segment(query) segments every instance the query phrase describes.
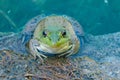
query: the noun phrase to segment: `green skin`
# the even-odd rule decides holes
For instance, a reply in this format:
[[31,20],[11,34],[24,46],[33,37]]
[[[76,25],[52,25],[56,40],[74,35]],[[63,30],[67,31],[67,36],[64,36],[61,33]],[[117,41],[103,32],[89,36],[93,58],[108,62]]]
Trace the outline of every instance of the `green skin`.
[[[49,45],[51,47],[59,47],[61,45],[66,44],[64,43],[69,42],[69,38],[70,40],[69,35],[67,32],[65,35],[62,35],[62,31],[63,33],[64,29],[63,30],[55,27],[49,27],[51,28],[47,27],[46,30],[46,36],[43,35],[41,31],[39,34],[41,35],[36,39],[40,42],[44,42],[42,43]],[[61,26],[61,28],[62,28],[62,27]],[[44,30],[43,29],[43,31],[44,31]]]
[[[39,23],[36,28],[34,32],[33,38],[29,41],[29,47],[30,51],[36,59],[36,55],[37,56],[43,61],[43,58],[47,58],[47,56],[43,55],[44,54],[38,52],[37,49],[41,51],[47,52],[53,54],[58,54],[59,57],[64,56],[69,56],[76,53],[78,51],[79,47],[80,43],[79,45],[79,41],[77,37],[78,36],[76,36],[71,24],[64,18],[60,16],[50,16],[46,18],[39,22]],[[62,22],[59,22],[60,21]],[[67,26],[64,26],[65,25]]]

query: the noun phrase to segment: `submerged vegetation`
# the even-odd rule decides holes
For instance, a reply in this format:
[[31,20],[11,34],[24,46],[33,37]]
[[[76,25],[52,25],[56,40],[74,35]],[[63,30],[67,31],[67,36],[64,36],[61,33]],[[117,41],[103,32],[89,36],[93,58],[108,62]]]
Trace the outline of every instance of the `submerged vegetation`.
[[16,24],[11,20],[9,16],[5,14],[2,10],[0,10],[0,14],[13,26],[13,28],[16,28]]

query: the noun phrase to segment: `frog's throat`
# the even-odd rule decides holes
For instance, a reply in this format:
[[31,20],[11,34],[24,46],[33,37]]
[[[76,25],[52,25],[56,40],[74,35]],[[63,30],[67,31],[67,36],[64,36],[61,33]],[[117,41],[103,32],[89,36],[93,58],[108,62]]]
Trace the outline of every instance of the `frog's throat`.
[[[72,44],[68,46],[64,46],[63,48],[57,50],[53,50],[57,48],[53,48],[46,46],[48,45],[42,44],[41,43],[38,49],[38,52],[42,53],[46,55],[57,55],[62,54],[72,49],[73,45],[72,47]],[[67,48],[67,49],[64,48],[68,47]],[[61,51],[62,49],[63,51]],[[64,50],[64,49],[65,49],[66,50]]]

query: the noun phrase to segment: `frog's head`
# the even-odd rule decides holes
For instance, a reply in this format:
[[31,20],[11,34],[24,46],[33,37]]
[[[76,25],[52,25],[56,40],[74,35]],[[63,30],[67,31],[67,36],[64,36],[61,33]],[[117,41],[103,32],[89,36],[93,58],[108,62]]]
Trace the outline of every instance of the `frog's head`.
[[69,32],[64,29],[63,27],[57,26],[50,26],[46,27],[44,30],[43,29],[40,33],[41,38],[39,38],[39,41],[53,48],[57,48],[62,46],[63,45],[68,44],[70,39]]
[[34,38],[36,38],[39,42],[40,45],[44,46],[44,48],[47,48],[43,50],[50,49],[47,51],[52,50],[51,52],[58,53],[64,52],[70,49],[72,45],[72,38],[74,38],[74,34],[75,34],[69,21],[68,21],[62,17],[58,16],[50,16],[46,18],[41,21],[40,22],[37,27],[34,33]]

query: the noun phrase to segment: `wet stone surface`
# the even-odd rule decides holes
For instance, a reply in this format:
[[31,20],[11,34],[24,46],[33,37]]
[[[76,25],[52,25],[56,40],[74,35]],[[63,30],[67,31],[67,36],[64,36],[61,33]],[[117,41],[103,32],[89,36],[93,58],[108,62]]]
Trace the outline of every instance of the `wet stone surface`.
[[[104,61],[100,63],[99,63],[92,59],[86,56],[82,57],[72,58],[60,58],[54,57],[46,59],[44,63],[40,63],[39,60],[34,60],[34,59],[31,55],[29,56],[24,56],[16,54],[15,53],[11,51],[3,50],[4,51],[0,51],[0,52],[2,59],[0,61],[0,79],[3,80],[107,80],[116,80],[120,79],[119,74],[118,75],[120,69],[118,69],[119,67],[114,65],[116,64],[111,62],[112,61],[104,62]],[[4,52],[4,56],[3,54]],[[116,62],[118,62],[117,60]]]

